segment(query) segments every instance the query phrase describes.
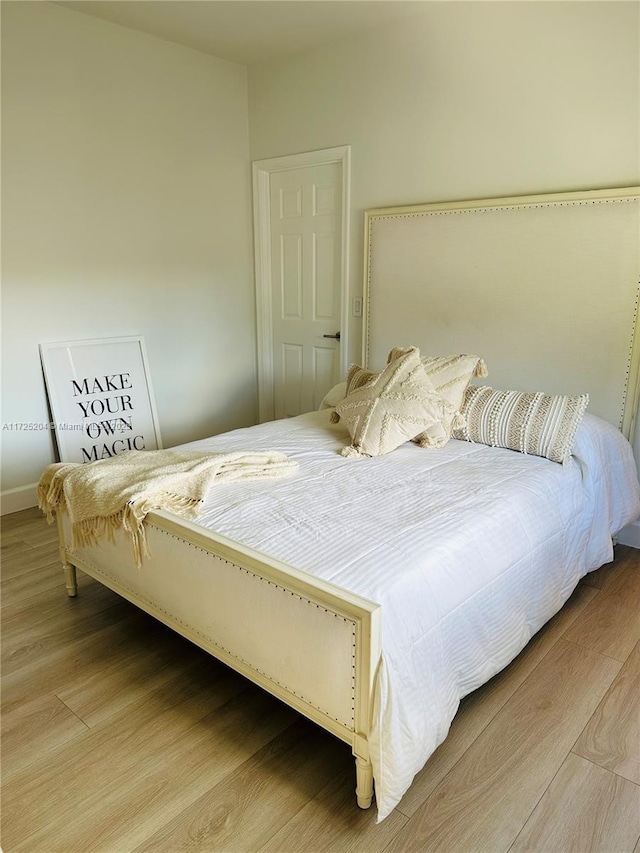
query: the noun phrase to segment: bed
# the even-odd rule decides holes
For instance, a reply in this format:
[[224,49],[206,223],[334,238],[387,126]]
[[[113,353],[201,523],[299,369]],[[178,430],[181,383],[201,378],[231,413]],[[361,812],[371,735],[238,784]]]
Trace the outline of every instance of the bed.
[[[191,443],[190,449],[213,451],[278,450],[299,461],[299,473],[290,480],[220,484],[211,490],[197,524],[162,511],[150,512],[145,523],[151,557],[136,568],[127,539],[74,550],[64,514],[58,516],[61,553],[69,596],[77,593],[75,571],[78,567],[231,666],[351,745],[355,759],[357,803],[367,809],[375,791],[379,821],[388,815],[446,734],[461,698],[506,666],[544,623],[562,606],[584,574],[612,559],[612,536],[640,513],[640,492],[630,443],[637,406],[638,356],[636,345],[638,193],[626,190],[372,211],[366,215],[366,298],[365,360],[379,371],[391,346],[414,343],[431,352],[479,352],[486,360],[495,386],[591,395],[589,411],[582,420],[567,464],[480,443],[454,440],[435,450],[407,442],[384,457],[353,460],[339,454],[350,438],[343,423],[331,423],[331,408]],[[535,281],[557,276],[565,287],[551,311],[535,291]],[[590,289],[581,312],[575,292],[605,268],[608,285]],[[554,327],[562,298],[569,300],[573,322]],[[544,348],[530,342],[524,330],[544,323]],[[515,309],[526,297],[533,307],[525,321]],[[502,315],[503,335],[487,319]],[[456,272],[440,287],[450,261]],[[515,274],[526,244],[524,273]],[[482,311],[481,331],[470,321]],[[531,269],[540,258],[545,269]]]

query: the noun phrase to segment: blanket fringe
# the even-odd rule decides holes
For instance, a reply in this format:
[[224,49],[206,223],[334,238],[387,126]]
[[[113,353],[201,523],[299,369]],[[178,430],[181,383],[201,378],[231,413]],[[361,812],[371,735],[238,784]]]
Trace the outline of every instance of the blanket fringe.
[[66,511],[66,504],[64,492],[64,479],[59,474],[64,466],[59,466],[57,470],[52,470],[50,478],[43,477],[40,481],[37,488],[37,494],[38,506],[45,515],[48,524],[52,524],[54,520],[54,514],[56,510]]
[[150,556],[143,519],[149,511],[159,508],[187,517],[196,517],[201,500],[164,492],[154,496],[155,500],[147,502],[138,502],[135,507],[130,502],[121,510],[109,516],[99,516],[71,524],[72,548],[83,548],[93,546],[105,539],[114,544],[116,531],[122,529],[129,538],[133,548],[136,567],[141,568],[143,558]]
[[122,526],[125,513],[124,509],[109,516],[100,516],[72,523],[71,528],[72,539],[71,544],[72,548],[83,548],[95,545],[102,539],[108,539],[111,543],[115,542],[115,532]]
[[127,533],[132,545],[136,567],[141,568],[143,557],[149,557],[149,551],[142,519],[138,519],[131,505],[127,504],[124,509],[109,516],[98,517],[85,520],[71,524],[71,548],[76,549],[94,546],[105,539],[114,544],[116,531],[121,528]]

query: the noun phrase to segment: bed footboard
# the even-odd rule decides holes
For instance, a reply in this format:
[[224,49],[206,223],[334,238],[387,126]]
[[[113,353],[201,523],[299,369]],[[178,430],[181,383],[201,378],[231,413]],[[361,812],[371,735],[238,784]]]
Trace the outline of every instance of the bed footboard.
[[351,594],[166,512],[149,513],[145,526],[151,555],[139,570],[134,563],[130,543],[121,535],[112,543],[72,551],[64,516],[59,523],[61,553],[68,595],[77,595],[76,566],[350,744],[356,759],[357,803],[362,808],[370,807],[373,791],[373,777],[368,747],[374,681],[380,654],[380,606]]

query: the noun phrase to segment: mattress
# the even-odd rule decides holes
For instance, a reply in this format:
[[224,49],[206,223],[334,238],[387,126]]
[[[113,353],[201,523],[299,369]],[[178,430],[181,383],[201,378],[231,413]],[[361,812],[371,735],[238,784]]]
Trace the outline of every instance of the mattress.
[[299,473],[290,480],[216,484],[209,494],[197,523],[252,548],[382,605],[382,655],[377,676],[370,744],[379,821],[391,812],[436,747],[445,739],[461,698],[509,664],[535,632],[563,605],[583,575],[613,558],[611,535],[640,514],[640,492],[631,448],[618,430],[596,416],[586,415],[576,436],[573,459],[566,465],[504,449],[452,440],[443,449],[421,448],[409,442],[383,458],[343,458],[339,451],[350,440],[342,424],[331,425],[327,410],[235,431],[183,446],[212,452],[278,450],[299,461]]

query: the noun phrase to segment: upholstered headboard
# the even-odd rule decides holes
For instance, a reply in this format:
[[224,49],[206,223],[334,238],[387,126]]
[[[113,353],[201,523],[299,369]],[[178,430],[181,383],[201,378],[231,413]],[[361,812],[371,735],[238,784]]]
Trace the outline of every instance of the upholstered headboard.
[[640,188],[620,189],[369,210],[365,216],[365,298],[364,363],[372,368],[382,367],[392,346],[417,344],[425,355],[472,353],[482,356],[489,366],[488,384],[504,389],[590,395],[589,411],[604,417],[632,438],[638,401],[640,372],[640,345],[635,343],[640,269]]

